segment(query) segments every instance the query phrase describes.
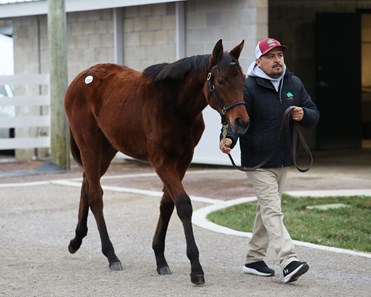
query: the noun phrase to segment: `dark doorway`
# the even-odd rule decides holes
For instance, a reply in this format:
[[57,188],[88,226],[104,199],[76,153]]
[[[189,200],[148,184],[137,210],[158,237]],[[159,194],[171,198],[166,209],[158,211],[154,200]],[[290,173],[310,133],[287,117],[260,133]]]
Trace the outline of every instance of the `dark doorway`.
[[361,36],[361,46],[362,58],[361,62],[362,68],[362,122],[363,148],[371,148],[371,11],[366,11],[361,13],[361,23],[362,27]]
[[360,14],[354,13],[318,13],[316,17],[316,30],[317,42],[316,46],[317,62],[317,102],[321,115],[320,121],[318,127],[318,149],[337,149],[362,148],[362,125],[361,102],[361,29]]

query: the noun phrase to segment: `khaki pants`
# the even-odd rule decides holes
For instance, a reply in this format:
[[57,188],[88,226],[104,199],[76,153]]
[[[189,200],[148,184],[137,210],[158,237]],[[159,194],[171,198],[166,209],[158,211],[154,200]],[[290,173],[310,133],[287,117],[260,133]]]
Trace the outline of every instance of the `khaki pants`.
[[288,170],[288,167],[278,168],[260,169],[253,171],[247,172],[248,177],[254,185],[258,200],[255,220],[253,228],[252,237],[248,245],[248,250],[246,258],[246,263],[251,263],[264,260],[269,243],[271,244],[279,260],[282,267],[284,267],[293,261],[297,260],[297,256],[293,242],[283,222],[283,213],[281,207],[281,197]]

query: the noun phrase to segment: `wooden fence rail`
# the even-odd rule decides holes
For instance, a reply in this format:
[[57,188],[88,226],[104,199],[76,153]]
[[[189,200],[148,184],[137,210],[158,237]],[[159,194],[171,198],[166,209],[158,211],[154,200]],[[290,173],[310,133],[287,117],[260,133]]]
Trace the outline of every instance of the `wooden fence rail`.
[[[34,148],[50,148],[50,111],[48,110],[46,116],[44,113],[38,114],[34,112],[26,113],[28,112],[16,112],[15,117],[0,117],[0,129],[5,129],[16,128],[15,138],[0,138],[0,150]],[[50,107],[49,74],[19,74],[21,75],[4,76],[0,76],[0,85],[11,85],[15,87],[36,86],[37,90],[42,88],[46,94],[35,94],[35,92],[25,92],[24,95],[17,95],[17,91],[12,97],[0,97],[0,110],[8,106],[14,106],[18,111],[23,107],[37,106],[42,107]],[[46,133],[30,133],[31,135],[17,137],[17,128],[33,128],[31,127],[37,128],[41,127],[49,131]]]

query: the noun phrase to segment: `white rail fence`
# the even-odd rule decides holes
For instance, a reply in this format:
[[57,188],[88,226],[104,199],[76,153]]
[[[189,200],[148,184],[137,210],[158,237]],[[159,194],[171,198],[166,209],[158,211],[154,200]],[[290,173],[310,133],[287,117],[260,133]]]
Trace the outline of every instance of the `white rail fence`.
[[0,138],[0,150],[36,148],[50,148],[50,103],[49,74],[20,74],[22,75],[0,76],[0,85],[12,85],[15,91],[13,96],[0,97],[0,110],[13,105],[15,112],[14,116],[0,116],[0,129],[15,129],[15,138]]

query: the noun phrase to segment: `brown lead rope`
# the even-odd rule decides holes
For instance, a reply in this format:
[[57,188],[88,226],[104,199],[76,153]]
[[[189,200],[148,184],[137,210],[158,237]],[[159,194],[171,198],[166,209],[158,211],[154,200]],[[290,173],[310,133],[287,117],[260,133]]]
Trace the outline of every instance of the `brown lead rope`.
[[[303,135],[302,134],[299,124],[295,121],[294,121],[292,141],[290,140],[292,146],[293,160],[294,164],[298,171],[303,172],[308,171],[311,167],[313,163],[313,157],[308,145],[307,144]],[[297,151],[299,142],[303,148],[308,155],[310,159],[310,163],[308,167],[303,169],[297,165]],[[237,166],[229,153],[228,156],[231,161],[232,165],[237,169],[244,172],[249,171],[253,171],[260,168],[268,162],[273,155],[275,151],[275,147],[274,146],[271,152],[268,157],[254,167]],[[279,133],[277,139],[277,144],[279,141],[291,113],[291,112],[295,107],[291,106],[285,110],[283,114],[281,119],[281,123]],[[227,132],[227,125],[224,125],[222,135],[223,133],[223,140],[225,140]]]

